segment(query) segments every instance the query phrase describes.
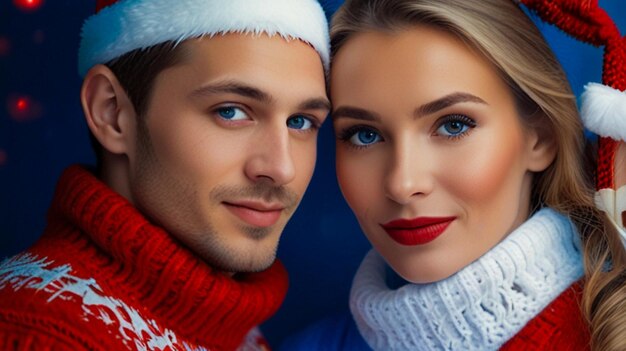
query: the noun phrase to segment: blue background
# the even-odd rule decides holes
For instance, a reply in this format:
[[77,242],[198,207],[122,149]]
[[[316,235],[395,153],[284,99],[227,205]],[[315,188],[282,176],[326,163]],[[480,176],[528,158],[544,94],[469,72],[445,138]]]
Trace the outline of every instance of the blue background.
[[[95,1],[73,0],[47,0],[36,11],[26,12],[17,8],[12,0],[0,0],[0,259],[24,249],[34,242],[43,230],[45,215],[58,177],[64,168],[73,163],[94,163],[94,156],[90,146],[79,100],[80,78],[77,73],[78,34],[83,20],[94,11]],[[340,194],[334,174],[334,141],[331,126],[328,122],[322,129],[319,140],[317,168],[310,186],[298,211],[285,230],[279,248],[279,255],[289,270],[291,279],[288,296],[280,311],[262,327],[271,344],[277,347],[283,338],[317,319],[347,310],[347,298],[352,277],[361,259],[370,246],[361,234],[357,223]],[[535,19],[565,68],[575,93],[579,96],[586,82],[601,82],[602,50],[577,42],[550,26]],[[615,19],[622,32],[626,33],[626,3],[622,0],[605,0],[599,2]],[[18,97],[26,97],[30,107],[26,114],[12,112]],[[341,1],[321,1],[329,16],[340,5]]]

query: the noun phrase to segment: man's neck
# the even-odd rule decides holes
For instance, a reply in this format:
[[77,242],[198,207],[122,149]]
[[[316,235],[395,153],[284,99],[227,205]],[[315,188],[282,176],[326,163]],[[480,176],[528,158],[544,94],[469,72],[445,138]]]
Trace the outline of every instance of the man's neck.
[[130,202],[135,205],[130,186],[128,170],[129,170],[127,156],[107,154],[103,156],[103,157],[101,166],[97,175],[98,178],[110,188],[122,196]]

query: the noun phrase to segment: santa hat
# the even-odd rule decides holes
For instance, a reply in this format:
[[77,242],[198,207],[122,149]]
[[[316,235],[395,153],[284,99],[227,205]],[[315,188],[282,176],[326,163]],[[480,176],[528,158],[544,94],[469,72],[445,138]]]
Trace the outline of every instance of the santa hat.
[[97,0],[97,14],[88,18],[83,25],[79,53],[79,72],[83,77],[92,66],[110,61],[134,50],[146,48],[168,41],[180,42],[190,38],[229,33],[242,33],[278,35],[288,40],[300,40],[309,44],[318,52],[326,70],[329,65],[329,42],[328,25],[322,6],[315,0]]
[[604,46],[604,58],[602,78],[602,84],[588,83],[581,98],[581,114],[585,127],[599,136],[596,205],[606,212],[616,225],[626,245],[626,233],[622,219],[622,212],[626,206],[626,188],[622,187],[619,191],[615,191],[614,173],[615,155],[620,141],[626,141],[626,37],[622,37],[617,26],[611,18],[599,5],[597,0],[519,0],[544,20],[555,25],[566,33],[581,41],[597,46]]
[[544,20],[555,25],[566,33],[584,42],[597,46],[604,46],[604,62],[602,78],[602,84],[591,83],[586,86],[582,98],[581,115],[586,128],[600,136],[600,143],[597,183],[598,189],[614,188],[613,163],[618,142],[626,140],[626,72],[626,39],[621,36],[618,28],[610,17],[598,4],[598,0],[519,0]]

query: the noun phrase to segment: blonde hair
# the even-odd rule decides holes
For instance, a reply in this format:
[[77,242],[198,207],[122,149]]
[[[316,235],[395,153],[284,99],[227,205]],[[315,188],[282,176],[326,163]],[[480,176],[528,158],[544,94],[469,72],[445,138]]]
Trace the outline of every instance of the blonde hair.
[[544,171],[534,175],[531,206],[536,209],[545,206],[553,208],[570,217],[577,227],[584,245],[585,283],[581,308],[590,325],[593,350],[626,350],[626,291],[625,276],[626,252],[617,233],[604,214],[594,208],[592,178],[593,164],[588,156],[582,124],[579,117],[575,99],[562,68],[537,28],[512,0],[347,0],[333,17],[331,25],[331,48],[333,57],[354,34],[370,31],[396,32],[419,25],[426,25],[451,33],[479,52],[494,65],[515,96],[520,115],[527,124],[546,131],[555,143],[557,154],[553,163]]

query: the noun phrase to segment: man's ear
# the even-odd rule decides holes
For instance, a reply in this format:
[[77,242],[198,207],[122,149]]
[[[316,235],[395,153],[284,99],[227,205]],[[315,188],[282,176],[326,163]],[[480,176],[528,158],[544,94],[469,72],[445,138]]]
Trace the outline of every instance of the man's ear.
[[134,145],[136,129],[136,114],[133,106],[128,96],[115,75],[109,68],[103,65],[96,65],[88,71],[83,81],[81,92],[81,100],[87,124],[93,135],[105,149],[114,154],[127,154],[129,150]]
[[558,146],[553,129],[548,121],[548,118],[540,111],[541,115],[535,115],[531,117],[533,119],[527,132],[528,162],[528,169],[533,172],[540,172],[545,170],[555,160],[558,149]]

